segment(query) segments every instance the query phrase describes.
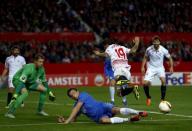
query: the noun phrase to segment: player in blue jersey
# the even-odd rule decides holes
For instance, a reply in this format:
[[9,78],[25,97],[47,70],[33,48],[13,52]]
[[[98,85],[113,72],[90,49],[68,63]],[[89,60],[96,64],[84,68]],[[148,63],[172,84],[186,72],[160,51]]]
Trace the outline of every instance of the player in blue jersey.
[[[114,72],[111,65],[111,61],[110,58],[105,58],[104,67],[104,71],[105,75],[108,79],[109,81],[109,85],[110,87],[109,88],[111,100],[111,102],[114,106],[115,102],[115,98],[114,100],[115,92],[115,86],[116,80],[115,82]],[[122,96],[122,101],[124,106],[127,106],[127,102],[126,97],[125,95],[123,98]]]
[[[134,121],[139,121],[140,119],[140,117],[145,117],[148,115],[147,112],[143,111],[139,111],[129,108],[124,108],[114,107],[114,105],[107,103],[101,102],[96,100],[86,92],[80,92],[75,88],[70,88],[67,92],[67,94],[70,98],[76,100],[75,105],[69,117],[68,117],[65,121],[63,117],[59,117],[58,119],[58,123],[59,122],[67,124],[72,122],[76,120],[76,119],[81,113],[85,115],[95,122],[103,124],[111,124],[127,122]],[[113,117],[118,114],[125,115],[129,115],[132,116],[128,118],[117,117]]]

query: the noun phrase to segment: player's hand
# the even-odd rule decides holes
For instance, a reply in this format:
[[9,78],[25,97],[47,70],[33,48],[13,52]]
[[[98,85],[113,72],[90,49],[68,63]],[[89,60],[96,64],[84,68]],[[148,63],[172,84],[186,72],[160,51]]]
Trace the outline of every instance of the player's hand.
[[145,68],[143,66],[141,69],[142,74],[146,73],[145,72]]
[[170,67],[169,71],[172,73],[173,73],[173,67]]
[[94,52],[94,54],[99,56],[100,54],[100,52],[96,50],[92,51]]
[[57,122],[60,123],[64,123],[65,122],[65,118],[62,116],[57,116]]
[[136,36],[133,40],[133,41],[135,44],[139,44],[140,40],[140,38]]
[[0,79],[1,82],[4,82],[6,79],[6,77],[1,76]]
[[49,94],[49,100],[51,101],[55,101],[56,98],[54,94],[50,91]]

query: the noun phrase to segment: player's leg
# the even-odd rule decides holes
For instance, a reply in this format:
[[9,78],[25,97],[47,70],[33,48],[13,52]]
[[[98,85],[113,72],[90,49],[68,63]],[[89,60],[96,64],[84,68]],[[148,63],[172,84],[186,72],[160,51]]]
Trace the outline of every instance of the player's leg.
[[156,72],[152,70],[149,68],[148,68],[144,77],[143,87],[145,94],[147,98],[146,101],[146,105],[149,106],[150,106],[151,102],[151,96],[149,92],[149,88],[152,80],[153,80],[154,77]]
[[115,103],[115,97],[114,99],[115,93],[115,82],[116,82],[114,77],[114,73],[111,66],[111,68],[109,68],[105,67],[104,70],[104,72],[109,81],[109,91],[112,105],[113,104]]
[[100,119],[100,123],[105,124],[111,124],[120,123],[132,121],[139,121],[140,119],[140,117],[145,117],[147,116],[147,112],[140,112],[136,110],[129,108],[123,108],[113,107],[111,112],[114,114],[130,115],[133,115],[129,118],[113,117],[103,117]]
[[[12,99],[15,88],[12,81],[12,77],[9,77],[8,80],[8,91],[7,100],[7,104],[6,108],[9,108],[9,106],[8,106],[11,101],[11,99]],[[24,103],[22,101],[21,107],[24,107]]]
[[161,100],[165,100],[166,92],[166,85],[165,74],[165,70],[163,69],[159,69],[158,75],[160,79],[161,83]]
[[105,116],[101,118],[100,117],[99,123],[104,124],[113,124],[122,123],[130,121],[130,119],[128,118],[114,117],[108,118],[110,117]]
[[17,108],[21,106],[23,100],[24,101],[28,96],[28,92],[26,88],[24,87],[22,87],[20,93],[20,95],[16,94],[15,93],[9,105],[9,107],[8,111],[5,115],[5,117],[14,118],[16,117],[13,115],[15,112]]
[[[99,120],[100,123],[104,124],[108,124],[113,123],[111,124],[117,123],[121,123],[131,121],[138,121],[140,117],[139,112],[135,110],[128,108],[121,108],[115,107],[111,104],[105,103],[103,103],[103,110],[104,114],[102,114],[102,116]],[[134,117],[129,118],[113,117],[113,116],[117,114],[121,114],[126,115],[133,114],[134,116]],[[123,110],[126,109],[128,110]],[[136,116],[134,115],[138,115]],[[122,112],[123,111],[125,112]]]
[[46,95],[48,91],[47,87],[46,89],[44,85],[35,83],[29,87],[29,90],[33,91],[37,91],[40,92],[39,99],[38,107],[37,110],[37,114],[45,116],[49,116],[48,115],[47,113],[43,111],[43,109],[46,99]]
[[109,77],[110,85],[109,89],[110,93],[111,103],[114,104],[115,104],[115,97],[114,99],[115,95],[115,80],[114,79],[110,79]]
[[[129,71],[128,70],[129,73],[125,72],[124,69],[125,68],[119,68],[114,71],[114,75],[116,83],[116,85],[119,80],[119,77],[122,76],[124,76],[126,79],[127,80],[129,81],[131,76]],[[128,105],[126,95],[124,96],[122,96],[122,102],[125,107],[129,106]],[[117,87],[116,88],[118,91]]]

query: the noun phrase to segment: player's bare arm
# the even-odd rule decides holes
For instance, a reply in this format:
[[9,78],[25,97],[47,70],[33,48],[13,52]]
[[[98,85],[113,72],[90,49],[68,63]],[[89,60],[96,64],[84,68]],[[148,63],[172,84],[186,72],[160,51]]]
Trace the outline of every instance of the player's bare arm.
[[171,56],[168,58],[169,60],[170,67],[169,70],[172,74],[174,70],[173,69],[173,60]]
[[140,40],[140,38],[139,37],[135,37],[133,41],[134,44],[135,42],[135,45],[131,48],[130,53],[135,53],[137,50],[139,46]]
[[69,117],[64,123],[65,124],[67,124],[71,122],[75,119],[83,104],[82,102],[78,102],[74,108],[73,109]]
[[147,57],[148,56],[144,55],[141,67],[141,71],[144,75],[145,71],[145,65],[147,61]]
[[2,74],[1,79],[3,82],[5,78],[5,77],[8,73],[8,68],[5,67]]
[[95,50],[93,51],[95,55],[103,57],[107,57],[107,54],[105,52],[101,52],[97,50]]

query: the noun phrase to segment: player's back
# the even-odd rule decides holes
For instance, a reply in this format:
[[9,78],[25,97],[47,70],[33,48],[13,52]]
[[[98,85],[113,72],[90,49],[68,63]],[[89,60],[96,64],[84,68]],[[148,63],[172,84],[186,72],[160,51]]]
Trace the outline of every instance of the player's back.
[[81,112],[90,118],[94,120],[97,119],[97,118],[100,112],[101,114],[102,110],[102,104],[103,106],[102,102],[97,101],[91,96],[87,93],[85,92],[81,92],[79,95],[78,101],[82,102],[83,104],[82,109],[81,107]]
[[113,45],[109,45],[105,51],[107,53],[111,60],[112,66],[113,68],[117,68],[121,66],[128,66],[128,60],[127,55],[130,51],[131,50],[123,46],[116,44],[111,44]]

